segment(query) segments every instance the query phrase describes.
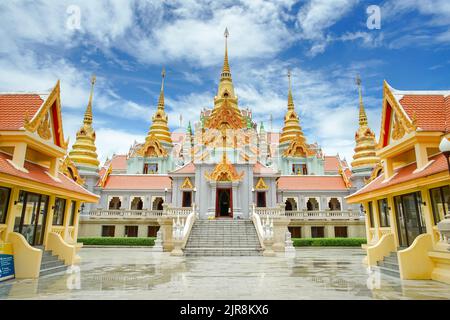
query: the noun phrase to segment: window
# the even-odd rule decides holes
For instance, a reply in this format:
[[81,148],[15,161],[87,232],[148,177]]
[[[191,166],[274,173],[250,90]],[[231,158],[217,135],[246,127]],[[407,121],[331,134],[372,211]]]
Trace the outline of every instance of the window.
[[125,232],[124,236],[127,237],[137,237],[138,233],[138,226],[125,226]]
[[288,229],[291,234],[291,238],[301,238],[301,227],[288,227]]
[[134,197],[131,203],[131,210],[142,210],[143,208],[143,202],[141,198],[142,197]]
[[348,230],[347,226],[335,226],[334,230],[335,232],[335,237],[338,238],[347,238],[348,236]]
[[341,209],[341,204],[338,198],[331,198],[328,204],[330,210],[333,211],[340,211]]
[[115,226],[111,226],[103,225],[102,228],[102,237],[114,237],[115,235]]
[[147,236],[150,237],[157,237],[157,232],[158,232],[160,227],[158,226],[148,226],[148,232]]
[[184,191],[183,194],[182,203],[182,207],[192,207],[192,192],[190,191]]
[[257,207],[266,207],[266,192],[257,192]]
[[69,226],[74,226],[75,219],[76,213],[76,203],[75,201],[71,201],[70,218],[69,222]]
[[293,164],[292,167],[292,174],[297,175],[307,175],[307,168],[306,164]]
[[148,164],[144,164],[143,173],[144,174],[148,174]]
[[297,203],[294,198],[287,198],[286,202],[285,203],[285,211],[296,211],[297,209]]
[[7,209],[8,209],[10,195],[11,191],[9,188],[1,187],[0,188],[0,224],[4,224],[6,220]]
[[315,211],[320,210],[319,208],[319,204],[317,200],[318,199],[313,198],[309,198],[307,202],[307,210],[310,211]]
[[158,164],[151,163],[153,164],[148,164],[148,173],[151,174],[158,173]]
[[450,187],[448,186],[438,188],[430,189],[430,194],[432,209],[433,210],[434,224],[436,224],[443,220],[445,216],[449,213],[450,199]]
[[109,205],[109,209],[112,210],[119,210],[121,207],[121,201],[119,197],[114,197],[110,200]]
[[324,227],[322,226],[318,227],[311,227],[311,234],[312,238],[324,238]]
[[372,202],[368,202],[368,210],[369,208],[368,217],[369,215],[370,228],[374,228],[375,227],[374,223],[373,214]]
[[54,209],[53,220],[52,224],[58,226],[62,226],[64,223],[64,216],[66,205],[66,200],[61,198],[56,198],[55,203]]
[[387,200],[385,197],[384,199],[378,200],[378,207],[379,213],[380,227],[390,227],[389,212],[388,207]]
[[163,205],[164,201],[162,197],[156,197],[153,202],[152,206],[152,210],[157,210],[162,211],[163,209]]

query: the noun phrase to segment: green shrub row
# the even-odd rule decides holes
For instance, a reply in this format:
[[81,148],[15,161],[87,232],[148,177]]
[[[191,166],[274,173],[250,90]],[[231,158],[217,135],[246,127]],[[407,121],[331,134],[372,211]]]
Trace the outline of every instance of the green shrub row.
[[311,246],[343,246],[358,247],[368,242],[365,238],[295,238],[292,239],[294,247]]
[[114,246],[153,246],[156,238],[152,237],[147,238],[127,237],[97,237],[93,238],[78,238],[78,242],[80,242],[86,245],[100,245],[105,246],[109,245]]

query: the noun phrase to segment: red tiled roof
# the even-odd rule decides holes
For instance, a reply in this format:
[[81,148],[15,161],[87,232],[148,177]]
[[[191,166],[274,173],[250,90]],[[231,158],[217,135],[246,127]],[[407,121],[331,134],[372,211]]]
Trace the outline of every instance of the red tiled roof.
[[111,174],[108,178],[104,187],[104,189],[138,190],[163,190],[166,188],[170,189],[172,184],[170,176],[150,175],[115,175]]
[[324,170],[327,171],[333,171],[337,172],[339,169],[339,165],[340,161],[337,156],[325,156]]
[[44,102],[40,95],[36,94],[8,94],[0,93],[0,130],[17,130],[23,127],[25,117],[28,116],[30,120],[36,113]]
[[360,195],[364,194],[395,185],[405,182],[429,176],[444,171],[448,171],[447,163],[444,154],[439,154],[429,159],[432,163],[430,164],[424,169],[418,172],[414,173],[416,169],[416,162],[396,170],[393,177],[385,182],[383,182],[385,179],[384,173],[382,174],[364,187],[355,193],[350,196]]
[[253,173],[258,174],[275,174],[276,172],[271,168],[265,166],[259,162],[256,162],[256,163],[253,168]]
[[114,170],[126,170],[127,168],[127,156],[125,155],[115,155],[112,159],[110,163],[111,163],[113,171]]
[[10,155],[0,152],[0,173],[8,174],[15,177],[22,178],[32,181],[37,182],[54,187],[86,195],[98,197],[82,187],[72,180],[61,173],[58,176],[60,182],[56,181],[49,176],[46,172],[48,172],[48,169],[39,165],[31,163],[27,161],[25,162],[24,166],[28,173],[18,170],[7,161],[13,159]]
[[195,165],[191,162],[188,163],[188,164],[172,172],[172,173],[181,174],[191,174],[195,173]]
[[448,100],[449,96],[445,97],[444,95],[421,94],[405,94],[399,101],[405,111],[408,115],[410,119],[413,119],[415,114],[418,127],[426,131],[446,131],[450,130],[450,122],[448,121],[450,116],[450,109],[448,106]]
[[342,176],[322,176],[307,175],[303,176],[283,176],[278,179],[278,189],[286,191],[294,191],[315,190],[338,191],[347,191],[348,189],[345,185],[344,181]]

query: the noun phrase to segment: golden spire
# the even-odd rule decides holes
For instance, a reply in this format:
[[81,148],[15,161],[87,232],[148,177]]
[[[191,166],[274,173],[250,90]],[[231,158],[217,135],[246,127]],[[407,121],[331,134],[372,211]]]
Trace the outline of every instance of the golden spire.
[[355,152],[351,166],[352,166],[352,170],[357,169],[367,169],[368,173],[370,173],[371,169],[379,163],[380,159],[376,155],[376,146],[375,135],[368,125],[367,115],[365,111],[363,102],[362,97],[361,80],[359,76],[356,77],[356,83],[358,87],[359,97],[359,127],[355,135],[355,139],[356,145],[354,150]]
[[227,77],[231,77],[231,73],[228,58],[228,47],[227,42],[229,35],[228,29],[226,27],[224,35],[225,39],[225,52],[223,69],[222,71],[221,78]]
[[366,114],[363,103],[362,97],[361,80],[359,76],[359,74],[356,79],[356,84],[358,85],[359,95],[359,125],[361,126],[368,125],[367,117]]
[[147,135],[146,140],[147,141],[150,139],[156,138],[161,143],[171,146],[172,142],[170,131],[168,125],[168,117],[165,112],[164,91],[164,84],[166,73],[164,67],[161,76],[162,76],[161,89],[159,98],[158,103],[157,110],[152,118],[152,124]]
[[79,169],[94,171],[98,170],[99,162],[95,144],[96,135],[92,125],[93,120],[92,107],[94,88],[96,81],[96,77],[94,74],[91,79],[91,91],[87,107],[84,116],[83,124],[76,135],[76,140],[72,147],[72,149],[69,153],[69,157]]
[[285,116],[284,123],[284,127],[283,127],[280,139],[280,143],[290,142],[295,139],[299,141],[301,140],[305,141],[305,139],[300,125],[299,118],[295,111],[295,107],[293,98],[292,94],[291,81],[291,73],[289,69],[288,74],[289,89],[288,90],[288,109]]
[[222,104],[222,103],[226,97],[233,107],[237,109],[237,97],[235,96],[234,87],[232,81],[231,73],[230,68],[228,57],[228,41],[229,33],[227,27],[224,34],[225,40],[225,45],[224,62],[219,84],[217,96],[215,97],[214,102],[215,108]]

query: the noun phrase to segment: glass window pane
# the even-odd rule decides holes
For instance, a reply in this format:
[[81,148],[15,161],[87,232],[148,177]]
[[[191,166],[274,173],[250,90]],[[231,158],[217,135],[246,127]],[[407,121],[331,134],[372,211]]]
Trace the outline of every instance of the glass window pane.
[[378,206],[379,214],[380,226],[383,227],[388,227],[390,226],[389,215],[388,207],[387,203],[387,199],[386,198],[384,199],[378,200]]
[[9,202],[10,195],[10,191],[12,191],[8,188],[2,187],[0,187],[0,224],[4,224],[6,220],[6,216]]
[[59,226],[63,225],[64,221],[64,215],[66,203],[66,199],[56,198],[55,203],[54,213],[53,218],[53,225],[59,225]]
[[71,207],[70,211],[71,209],[69,224],[70,226],[74,226],[74,222],[76,211],[75,213],[76,207],[76,203],[75,201],[71,201]]
[[368,204],[369,212],[368,212],[370,224],[370,228],[374,228],[375,227],[374,223],[373,214],[372,202],[368,202]]

